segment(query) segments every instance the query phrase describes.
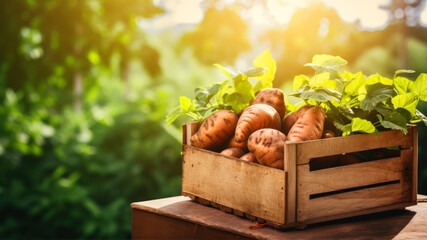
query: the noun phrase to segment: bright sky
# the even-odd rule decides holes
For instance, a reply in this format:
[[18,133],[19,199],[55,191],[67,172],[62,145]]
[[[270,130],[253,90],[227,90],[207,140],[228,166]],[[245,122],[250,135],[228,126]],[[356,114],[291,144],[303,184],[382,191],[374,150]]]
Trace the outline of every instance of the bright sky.
[[[389,17],[385,11],[379,8],[379,6],[388,4],[389,0],[320,0],[327,5],[335,8],[342,19],[348,22],[353,22],[359,19],[361,27],[368,30],[380,29],[386,26]],[[147,29],[162,29],[172,27],[178,24],[194,24],[203,20],[203,10],[201,7],[202,0],[154,0],[155,4],[166,8],[166,13],[151,20],[144,20],[140,22],[142,28]],[[302,0],[298,1],[292,0],[267,0],[267,10],[259,6],[255,6],[241,17],[246,19],[250,19],[251,23],[257,26],[272,26],[271,16],[280,24],[287,24],[290,20],[294,12],[299,8],[307,6],[312,0]],[[427,6],[421,14],[421,21],[424,26],[427,26]],[[233,2],[233,0],[225,0],[225,2]]]

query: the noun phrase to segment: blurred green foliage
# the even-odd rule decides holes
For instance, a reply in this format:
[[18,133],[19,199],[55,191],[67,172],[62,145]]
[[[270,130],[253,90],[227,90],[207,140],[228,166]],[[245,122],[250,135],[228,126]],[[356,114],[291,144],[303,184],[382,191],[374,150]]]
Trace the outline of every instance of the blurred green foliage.
[[[149,19],[163,14],[166,10],[154,5],[152,0],[43,0],[18,0],[0,3],[0,20],[3,24],[0,33],[0,238],[130,238],[131,210],[129,203],[181,194],[181,125],[186,119],[182,118],[172,127],[165,127],[164,117],[169,110],[178,104],[178,95],[193,97],[194,88],[222,80],[219,72],[210,63],[215,62],[234,65],[239,56],[250,51],[257,55],[263,51],[267,42],[274,58],[278,61],[275,87],[285,84],[295,76],[309,70],[301,67],[315,54],[327,54],[340,55],[349,60],[351,70],[392,74],[401,64],[396,50],[399,46],[398,33],[394,25],[380,31],[369,32],[359,31],[356,27],[341,21],[336,13],[329,8],[299,9],[287,29],[266,30],[264,35],[257,38],[250,37],[250,28],[232,7],[214,9],[214,3],[207,9],[204,20],[194,29],[177,33],[173,28],[155,34],[141,30],[137,23],[142,19]],[[424,58],[427,54],[426,29],[418,26],[408,29],[408,67],[420,72],[427,72]],[[427,128],[419,124],[419,192],[427,194]],[[330,18],[329,35],[319,38],[317,29],[323,18]],[[302,29],[297,25],[309,18],[313,24]],[[421,103],[418,107],[423,113],[427,114],[427,104]],[[350,44],[359,46],[356,52],[348,49]]]

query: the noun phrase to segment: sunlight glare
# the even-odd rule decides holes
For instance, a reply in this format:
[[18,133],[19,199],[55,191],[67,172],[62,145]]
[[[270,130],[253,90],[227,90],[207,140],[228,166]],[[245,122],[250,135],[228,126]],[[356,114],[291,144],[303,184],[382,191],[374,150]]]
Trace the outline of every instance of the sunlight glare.
[[427,4],[426,4],[420,15],[420,19],[421,25],[427,27]]
[[[362,0],[354,1],[332,0],[319,0],[326,5],[335,9],[343,20],[347,22],[354,22],[358,20],[362,29],[373,30],[383,28],[388,24],[389,17],[386,11],[378,7],[387,4],[389,0]],[[196,24],[202,21],[203,17],[203,10],[201,6],[204,0],[155,0],[155,3],[165,9],[166,13],[153,19],[147,20],[140,20],[139,25],[145,29],[162,29],[171,27],[182,24]],[[302,0],[298,1],[286,0],[270,0],[266,2],[266,9],[261,4],[257,4],[242,13],[242,17],[250,20],[248,21],[258,27],[263,26],[270,27],[276,24],[287,25],[291,19],[296,10],[307,7],[311,3],[316,2],[312,0]],[[421,22],[427,25],[427,12],[425,9],[421,16]],[[231,5],[236,0],[224,0],[223,5]],[[325,27],[322,31],[326,31]]]
[[378,7],[382,5],[385,5],[390,1],[386,0],[363,0],[353,1],[331,0],[322,0],[325,4],[336,9],[341,18],[345,21],[349,22],[353,22],[359,19],[360,21],[360,27],[364,29],[373,30],[383,28],[386,26],[389,19],[389,17],[386,11]]
[[156,5],[163,7],[166,11],[166,13],[162,15],[152,19],[142,19],[139,23],[140,27],[144,29],[151,30],[162,29],[171,27],[175,26],[179,24],[196,24],[202,21],[204,13],[200,5],[204,0],[172,0],[174,1],[166,0],[155,0]]

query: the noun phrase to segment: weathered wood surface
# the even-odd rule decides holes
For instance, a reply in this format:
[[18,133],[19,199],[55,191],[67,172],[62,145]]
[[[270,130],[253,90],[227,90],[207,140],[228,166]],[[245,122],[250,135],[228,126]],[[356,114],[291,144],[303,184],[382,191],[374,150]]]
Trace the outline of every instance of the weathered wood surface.
[[284,169],[286,173],[284,177],[285,177],[286,181],[285,180],[286,186],[286,212],[286,224],[291,224],[296,222],[297,197],[297,181],[296,148],[296,144],[285,144],[285,154],[284,161],[285,159]]
[[[418,205],[409,207],[404,210],[395,210],[315,224],[310,225],[304,230],[279,230],[269,227],[264,227],[260,229],[249,229],[248,226],[255,225],[252,221],[230,214],[225,213],[214,208],[201,205],[192,201],[188,198],[182,196],[135,203],[131,204],[133,211],[132,238],[136,239],[140,238],[163,239],[172,237],[176,239],[192,239],[196,238],[217,239],[225,238],[236,239],[244,239],[248,238],[259,239],[353,239],[427,239],[427,196],[418,195]],[[183,226],[184,222],[193,225]],[[163,217],[163,221],[159,221],[159,217]]]
[[[271,225],[282,227],[303,226],[307,223],[313,223],[386,210],[401,208],[414,204],[416,198],[417,164],[417,126],[408,126],[408,134],[404,135],[401,131],[385,131],[381,135],[365,134],[302,142],[297,143],[287,142],[285,146],[285,167],[284,171],[248,162],[190,146],[190,137],[197,131],[200,126],[199,122],[191,122],[184,125],[183,132],[183,195],[190,196],[197,199],[199,203],[216,207],[226,212],[241,216],[254,216],[257,220],[264,219]],[[380,148],[401,145],[401,156],[397,157],[336,167],[314,171],[310,171],[308,164],[311,158]],[[389,182],[389,185],[375,185]],[[360,188],[371,184],[370,188]],[[325,195],[325,193],[335,192],[334,194]]]
[[369,134],[360,134],[342,137],[329,138],[293,143],[296,144],[297,152],[297,164],[299,165],[308,163],[311,158],[329,156],[344,153],[348,153],[393,146],[402,146],[403,149],[412,147],[413,142],[417,131],[416,125],[410,125],[408,128],[408,134],[406,135],[401,131],[397,130],[381,132],[381,135]]
[[285,217],[285,198],[284,171],[251,163],[241,160],[185,145],[183,148],[183,175],[182,184],[183,194],[190,194],[215,203],[231,208],[235,210],[280,223],[284,223]]
[[409,174],[409,166],[411,159],[404,161],[399,157],[395,158],[385,159],[380,160],[349,165],[319,170],[310,172],[308,164],[298,166],[298,182],[299,186],[298,190],[307,195],[328,192],[361,186],[397,180],[401,179],[403,174]]

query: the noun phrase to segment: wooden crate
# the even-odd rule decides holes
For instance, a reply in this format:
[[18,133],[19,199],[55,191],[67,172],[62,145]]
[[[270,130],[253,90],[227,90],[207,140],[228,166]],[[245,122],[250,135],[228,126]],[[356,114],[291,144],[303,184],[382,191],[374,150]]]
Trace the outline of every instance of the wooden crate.
[[[417,184],[417,127],[413,125],[409,126],[407,136],[400,131],[385,131],[380,135],[364,134],[301,142],[285,142],[285,169],[281,170],[248,162],[191,146],[189,139],[198,129],[200,125],[194,121],[183,125],[183,165],[182,194],[206,205],[210,205],[231,213],[271,225],[278,228],[298,227],[303,228],[308,224],[389,210],[400,209],[416,204]],[[312,158],[383,148],[392,146],[400,146],[400,156],[317,170],[310,171],[309,163]]]

